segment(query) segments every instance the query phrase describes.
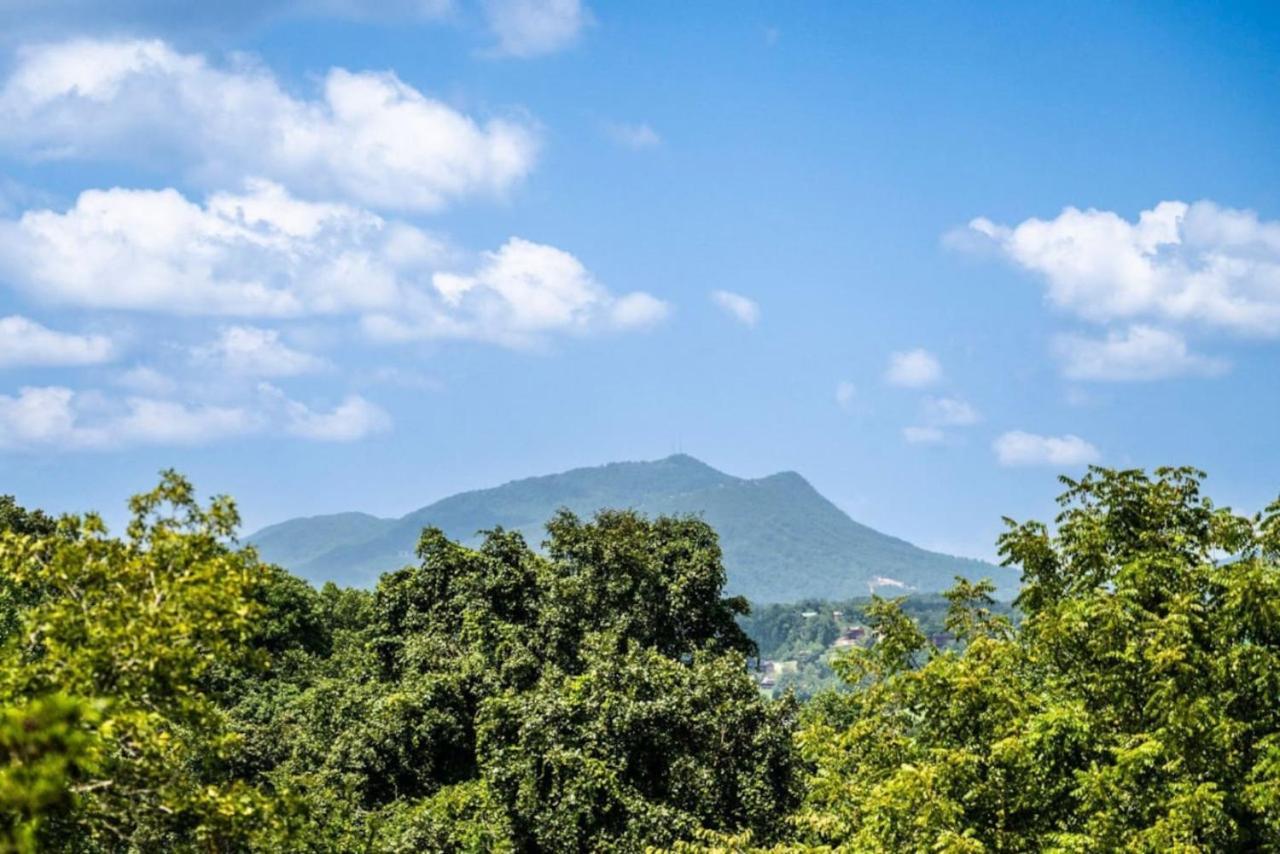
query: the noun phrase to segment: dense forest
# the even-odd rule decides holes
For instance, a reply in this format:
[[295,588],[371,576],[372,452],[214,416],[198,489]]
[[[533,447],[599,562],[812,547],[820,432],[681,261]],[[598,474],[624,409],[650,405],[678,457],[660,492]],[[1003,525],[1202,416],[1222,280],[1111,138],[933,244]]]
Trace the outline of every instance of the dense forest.
[[[1206,499],[1196,470],[1093,471],[1065,484],[1055,524],[1009,521],[999,552],[1023,577],[1014,611],[993,601],[991,584],[961,581],[942,599],[811,603],[750,613],[746,600],[724,596],[725,573],[716,533],[702,520],[603,510],[588,520],[564,511],[550,523],[540,552],[515,533],[494,529],[473,549],[423,530],[414,564],[383,576],[373,591],[310,586],[236,543],[237,510],[226,497],[199,504],[190,483],[173,472],[130,503],[132,522],[116,537],[93,515],[56,518],[0,500],[0,849],[20,851],[443,851],[1191,851],[1280,851],[1280,502],[1258,516],[1238,516]],[[808,699],[761,690],[758,661],[784,650],[820,652],[841,690],[814,689]]]

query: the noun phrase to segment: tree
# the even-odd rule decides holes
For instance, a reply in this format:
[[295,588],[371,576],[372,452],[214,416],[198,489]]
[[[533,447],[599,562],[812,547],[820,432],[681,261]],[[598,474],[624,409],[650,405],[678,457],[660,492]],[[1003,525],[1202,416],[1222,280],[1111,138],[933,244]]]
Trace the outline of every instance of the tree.
[[131,500],[133,515],[124,539],[110,538],[98,517],[66,518],[55,533],[42,525],[0,533],[0,574],[26,604],[17,614],[17,627],[0,649],[0,705],[4,705],[0,745],[10,762],[0,784],[6,847],[48,850],[191,849],[219,850],[277,844],[287,830],[285,802],[275,793],[230,777],[225,768],[239,747],[207,682],[216,668],[257,665],[248,642],[261,608],[255,599],[262,569],[251,551],[237,551],[229,543],[238,519],[232,502],[218,497],[206,508],[196,503],[190,483],[167,471],[156,489]]
[[1254,518],[1217,508],[1199,492],[1203,474],[1191,469],[1159,469],[1153,474],[1095,468],[1078,481],[1067,479],[1055,531],[1038,522],[1010,523],[999,544],[1004,558],[1023,570],[1019,628],[989,613],[988,589],[962,584],[953,592],[948,626],[962,637],[960,651],[935,651],[902,618],[897,603],[883,603],[874,622],[882,637],[873,650],[853,653],[837,665],[857,690],[814,702],[799,744],[813,766],[803,806],[794,818],[797,842],[853,850],[1017,851],[1168,850],[1280,850],[1280,502]]
[[253,690],[235,713],[243,729],[271,734],[254,742],[281,745],[263,764],[263,777],[291,786],[308,807],[308,834],[327,848],[393,850],[641,850],[649,841],[672,841],[701,828],[753,827],[766,838],[796,801],[798,772],[791,744],[796,707],[762,699],[747,671],[745,656],[754,648],[733,620],[746,603],[721,596],[725,575],[714,531],[700,521],[604,511],[589,522],[563,512],[550,523],[544,553],[534,552],[516,532],[492,530],[475,550],[456,544],[433,528],[422,532],[417,564],[384,576],[367,604],[363,625],[332,634],[331,648],[272,686]]

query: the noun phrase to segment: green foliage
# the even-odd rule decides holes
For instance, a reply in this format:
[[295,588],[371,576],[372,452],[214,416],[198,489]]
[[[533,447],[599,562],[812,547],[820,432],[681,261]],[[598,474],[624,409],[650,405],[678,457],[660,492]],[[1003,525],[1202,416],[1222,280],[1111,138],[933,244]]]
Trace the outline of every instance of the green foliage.
[[202,509],[194,500],[190,484],[170,471],[155,491],[134,498],[127,539],[110,539],[98,518],[68,519],[59,532],[0,532],[0,573],[28,606],[18,611],[18,626],[0,650],[0,703],[4,706],[5,748],[11,757],[26,757],[5,778],[7,846],[75,850],[226,848],[277,839],[284,829],[271,794],[221,772],[237,746],[204,679],[216,667],[250,665],[246,639],[257,611],[253,598],[258,569],[251,553],[234,551],[226,544],[236,522],[234,507],[223,498]]
[[686,664],[611,633],[593,636],[585,651],[583,672],[575,677],[549,671],[531,692],[508,692],[486,704],[478,742],[487,781],[506,807],[520,850],[562,851],[643,850],[646,844],[668,844],[691,835],[697,828],[750,828],[766,839],[776,834],[782,816],[796,794],[795,760],[789,742],[795,711],[794,703],[765,704],[743,674],[741,656],[699,652]]
[[1275,817],[1280,781],[1276,750],[1280,729],[1280,589],[1277,506],[1251,519],[1216,508],[1199,493],[1201,473],[1188,469],[1161,469],[1151,478],[1141,472],[1094,469],[1079,481],[1067,480],[1055,531],[1039,523],[1011,523],[1000,544],[1004,557],[1024,570],[1018,630],[991,612],[990,588],[963,583],[953,590],[947,626],[963,638],[963,647],[945,651],[925,647],[896,602],[880,603],[874,614],[884,641],[838,662],[838,670],[859,689],[814,703],[798,744],[812,767],[804,805],[793,818],[797,844],[830,846],[841,850],[1056,851],[1130,850],[1153,851],[1280,850],[1280,826]]
[[[790,692],[804,701],[826,690],[845,690],[849,686],[836,673],[833,663],[849,645],[866,645],[872,643],[871,612],[878,600],[872,596],[841,601],[805,600],[797,603],[765,605],[739,617],[739,623],[746,634],[757,642],[762,666],[761,677],[773,681],[772,687],[765,681],[763,689],[777,699]],[[953,594],[915,594],[901,599],[901,610],[934,645],[945,647],[956,644],[961,629],[948,623],[949,598]],[[958,591],[982,591],[986,620],[1001,620],[1010,626],[1015,615],[1008,603],[994,600],[989,584],[957,579]],[[864,634],[852,640],[841,636],[852,629],[862,629]]]
[[[1201,495],[1199,471],[1093,471],[1067,486],[1055,525],[1010,522],[999,548],[1025,579],[1015,612],[995,600],[993,584],[962,579],[944,596],[773,605],[749,615],[744,600],[722,596],[726,576],[717,536],[702,520],[605,511],[586,521],[564,511],[551,520],[541,553],[515,531],[490,530],[473,549],[429,528],[419,536],[417,564],[383,576],[374,592],[311,586],[234,544],[236,509],[226,498],[199,505],[189,482],[167,471],[156,490],[134,498],[124,538],[110,537],[97,516],[52,519],[0,500],[0,851],[592,852],[597,851],[1280,851],[1280,501],[1253,518],[1217,508]],[[801,705],[793,695],[764,698],[748,668],[758,649],[766,656],[793,655],[795,683],[844,682]]]
[[0,804],[0,814],[4,823],[0,828],[0,838],[7,850],[36,851],[47,822],[71,810],[77,792],[101,767],[100,745],[92,733],[100,726],[104,702],[89,702],[58,693],[0,710]]
[[[796,708],[762,700],[745,665],[754,647],[735,622],[746,603],[722,597],[724,570],[715,534],[702,522],[685,518],[646,519],[631,512],[602,512],[588,523],[564,511],[549,524],[545,553],[532,551],[518,533],[492,530],[475,550],[456,544],[435,528],[424,530],[418,543],[419,564],[385,575],[372,595],[326,587],[314,601],[291,597],[289,610],[323,615],[329,638],[300,660],[257,677],[232,710],[259,776],[293,790],[306,808],[306,837],[323,850],[641,850],[650,840],[675,841],[700,828],[754,827],[768,840],[797,799],[798,766],[791,744]],[[290,629],[285,637],[310,637],[314,632]]]
[[0,495],[0,532],[6,531],[21,535],[36,536],[50,536],[56,531],[57,521],[40,510],[29,511],[17,504],[13,496]]

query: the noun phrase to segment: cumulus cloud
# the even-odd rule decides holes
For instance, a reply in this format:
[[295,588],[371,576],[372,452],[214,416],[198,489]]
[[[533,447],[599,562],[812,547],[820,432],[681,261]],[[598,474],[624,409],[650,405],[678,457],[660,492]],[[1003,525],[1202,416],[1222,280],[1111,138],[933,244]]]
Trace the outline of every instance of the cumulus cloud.
[[277,185],[255,180],[244,194],[217,193],[202,206],[188,200],[175,190],[88,190],[65,212],[30,210],[16,220],[0,221],[0,273],[39,299],[75,306],[174,313],[255,316],[291,316],[388,306],[396,300],[399,272],[440,256],[439,243],[411,226],[388,223],[371,213],[345,205],[304,202],[293,198]]
[[0,92],[0,147],[38,159],[93,158],[134,159],[148,165],[174,157],[190,166],[191,177],[207,186],[226,185],[247,174],[266,177],[312,197],[343,198],[376,208],[429,211],[466,196],[501,194],[528,174],[536,160],[537,136],[527,119],[498,117],[480,121],[418,91],[390,73],[353,72],[338,68],[328,71],[317,98],[301,100],[286,92],[270,71],[243,58],[227,68],[217,67],[201,55],[180,53],[160,40],[78,40],[24,48]]
[[418,338],[473,338],[518,347],[535,345],[550,333],[582,334],[600,330],[641,328],[662,320],[670,310],[667,304],[644,291],[615,296],[600,284],[576,257],[560,249],[513,237],[496,251],[485,253],[476,269],[469,273],[438,272],[431,277],[431,287],[413,292],[398,314],[375,314],[365,318],[365,328],[372,336],[386,340],[406,340]]
[[754,300],[739,294],[725,290],[716,290],[711,293],[711,298],[723,311],[743,325],[753,328],[758,322],[761,314],[759,306]]
[[1011,431],[1003,434],[994,441],[992,447],[1001,466],[1058,466],[1073,467],[1097,462],[1100,458],[1100,453],[1094,445],[1076,435],[1047,436],[1018,431]]
[[936,444],[942,442],[945,438],[944,432],[936,427],[928,426],[908,426],[903,428],[902,434],[905,441],[911,444]]
[[1101,339],[1072,334],[1057,336],[1054,341],[1054,349],[1066,378],[1081,381],[1149,381],[1189,375],[1210,376],[1220,375],[1230,368],[1225,360],[1198,355],[1190,351],[1184,338],[1178,333],[1137,323],[1122,331],[1111,331]]
[[640,150],[658,147],[662,144],[662,138],[653,128],[646,124],[609,123],[604,127],[608,137],[621,146],[636,150]]
[[936,357],[926,349],[914,349],[909,351],[895,352],[890,355],[889,363],[885,373],[885,381],[893,385],[907,387],[923,387],[931,385],[940,380],[942,375],[942,368]]
[[[68,212],[29,211],[17,220],[0,221],[0,274],[36,299],[84,308],[119,309],[170,314],[259,317],[356,315],[378,339],[469,338],[526,347],[552,334],[644,328],[661,320],[670,312],[668,304],[643,291],[615,295],[596,280],[578,258],[558,248],[517,238],[482,256],[473,272],[457,273],[444,270],[458,255],[429,233],[349,205],[301,201],[271,182],[253,181],[245,192],[215,194],[200,206],[175,191],[87,190]],[[282,342],[242,330],[222,344],[222,355],[247,364],[249,348],[273,348],[276,368],[247,371],[277,377],[315,364],[281,353]]]
[[1094,322],[1144,319],[1192,323],[1245,335],[1280,336],[1280,222],[1260,220],[1255,212],[1222,207],[1210,201],[1163,201],[1131,221],[1114,212],[1069,207],[1053,220],[1029,219],[1011,228],[980,217],[947,239],[953,245],[969,247],[987,246],[1046,281],[1048,301],[1056,307]]
[[580,0],[484,0],[484,9],[488,24],[496,39],[495,53],[499,55],[524,58],[548,54],[567,48],[576,42],[581,32],[591,21],[590,13]]
[[287,377],[316,371],[326,366],[323,359],[290,347],[281,340],[279,331],[249,326],[230,326],[222,329],[214,342],[195,348],[193,354],[198,362],[213,365],[235,374],[268,377]]
[[252,431],[258,426],[250,413],[238,407],[196,406],[132,396],[103,413],[104,403],[98,396],[80,393],[65,387],[24,387],[14,396],[0,394],[0,448],[103,449],[134,444],[193,444]]
[[194,445],[249,434],[283,434],[321,441],[351,441],[389,428],[390,420],[384,411],[359,396],[350,396],[330,412],[316,411],[290,399],[272,386],[262,386],[253,401],[229,406],[197,404],[138,396],[116,401],[94,392],[78,392],[62,386],[23,387],[14,395],[0,394],[0,449],[105,450],[134,445]]
[[110,361],[114,356],[114,345],[108,337],[101,335],[80,335],[55,331],[25,317],[14,315],[0,318],[0,367],[17,366],[79,366],[99,364]]

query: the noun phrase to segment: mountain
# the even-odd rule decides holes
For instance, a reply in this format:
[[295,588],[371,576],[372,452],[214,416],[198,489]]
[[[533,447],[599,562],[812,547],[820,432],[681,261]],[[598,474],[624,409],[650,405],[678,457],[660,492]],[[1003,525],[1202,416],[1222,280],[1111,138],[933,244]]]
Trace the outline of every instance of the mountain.
[[702,516],[720,535],[728,576],[728,592],[759,602],[783,602],[809,598],[840,599],[866,594],[872,588],[889,594],[907,591],[933,592],[948,588],[956,575],[996,578],[1003,593],[1013,592],[1013,571],[978,561],[933,553],[855,522],[793,471],[755,479],[735,478],[684,454],[656,461],[616,463],[516,481],[497,487],[457,494],[393,520],[351,512],[295,519],[262,529],[249,538],[264,559],[281,565],[317,583],[332,581],[342,585],[371,586],[380,574],[414,561],[414,550],[421,528],[432,524],[463,543],[478,543],[477,532],[498,526],[520,531],[532,545],[543,541],[543,523],[561,506],[586,517],[600,508],[631,508],[649,515],[694,513]]

